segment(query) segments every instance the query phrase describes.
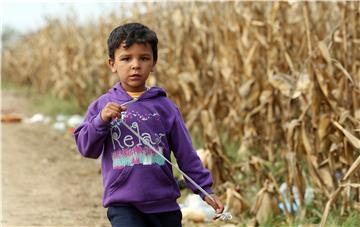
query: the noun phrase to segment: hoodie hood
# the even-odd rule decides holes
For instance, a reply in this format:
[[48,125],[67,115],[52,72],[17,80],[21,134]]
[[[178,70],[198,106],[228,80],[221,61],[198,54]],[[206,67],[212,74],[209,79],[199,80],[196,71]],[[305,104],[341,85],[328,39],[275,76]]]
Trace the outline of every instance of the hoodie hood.
[[[107,94],[111,96],[113,98],[120,101],[128,101],[132,99],[124,89],[121,85],[121,84],[122,83],[118,82],[110,89],[109,89]],[[150,99],[163,96],[165,97],[167,96],[166,92],[163,88],[157,87],[153,86],[155,87],[151,87],[142,94],[139,98],[139,100],[146,99]]]

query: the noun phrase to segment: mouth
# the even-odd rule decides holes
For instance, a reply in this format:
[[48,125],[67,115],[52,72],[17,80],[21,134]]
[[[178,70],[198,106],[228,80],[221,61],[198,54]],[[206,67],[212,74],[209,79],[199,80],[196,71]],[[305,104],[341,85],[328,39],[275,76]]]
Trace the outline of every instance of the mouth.
[[133,74],[128,77],[132,79],[137,79],[141,78],[141,75],[139,74]]

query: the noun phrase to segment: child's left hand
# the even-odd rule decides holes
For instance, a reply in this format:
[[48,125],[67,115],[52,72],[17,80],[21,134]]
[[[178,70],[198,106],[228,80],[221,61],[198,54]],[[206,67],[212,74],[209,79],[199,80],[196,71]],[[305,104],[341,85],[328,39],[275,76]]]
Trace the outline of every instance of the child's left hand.
[[[204,199],[205,201],[205,202],[209,204],[209,205],[213,207],[217,215],[218,214],[222,214],[223,210],[224,212],[224,207],[222,203],[218,197],[214,194],[211,194],[211,196],[213,199],[213,200],[207,196],[206,195]],[[215,215],[214,220],[220,217]]]

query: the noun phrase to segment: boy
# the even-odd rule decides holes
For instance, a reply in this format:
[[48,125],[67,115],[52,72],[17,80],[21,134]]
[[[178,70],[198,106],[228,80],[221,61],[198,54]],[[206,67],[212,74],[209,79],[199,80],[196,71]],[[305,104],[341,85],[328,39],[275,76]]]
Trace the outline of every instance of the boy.
[[[101,96],[89,106],[85,120],[74,132],[77,145],[80,152],[83,156],[90,158],[97,158],[102,154],[102,170],[104,191],[103,206],[108,208],[107,215],[112,226],[167,226],[181,226],[182,215],[176,200],[181,194],[173,175],[171,165],[150,147],[154,148],[170,161],[170,151],[173,151],[180,169],[188,175],[207,192],[211,194],[212,179],[209,171],[204,168],[192,145],[190,137],[177,107],[167,98],[164,90],[157,87],[146,88],[146,81],[149,75],[154,69],[157,59],[157,46],[158,40],[155,33],[147,27],[138,23],[130,23],[115,28],[111,33],[108,39],[108,47],[109,55],[108,64],[112,72],[119,76],[120,82],[116,83],[107,93]],[[217,196],[212,195],[212,199],[205,195],[192,184],[187,182],[188,187],[198,194],[219,213],[222,213],[224,208]],[[128,128],[121,124],[121,120],[129,126]]]

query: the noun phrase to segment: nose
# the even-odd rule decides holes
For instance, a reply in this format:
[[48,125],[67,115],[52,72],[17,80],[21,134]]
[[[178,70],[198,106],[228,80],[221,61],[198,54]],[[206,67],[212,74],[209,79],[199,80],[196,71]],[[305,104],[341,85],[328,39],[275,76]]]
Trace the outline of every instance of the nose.
[[136,59],[135,58],[131,67],[131,69],[139,69],[140,67],[140,61]]

